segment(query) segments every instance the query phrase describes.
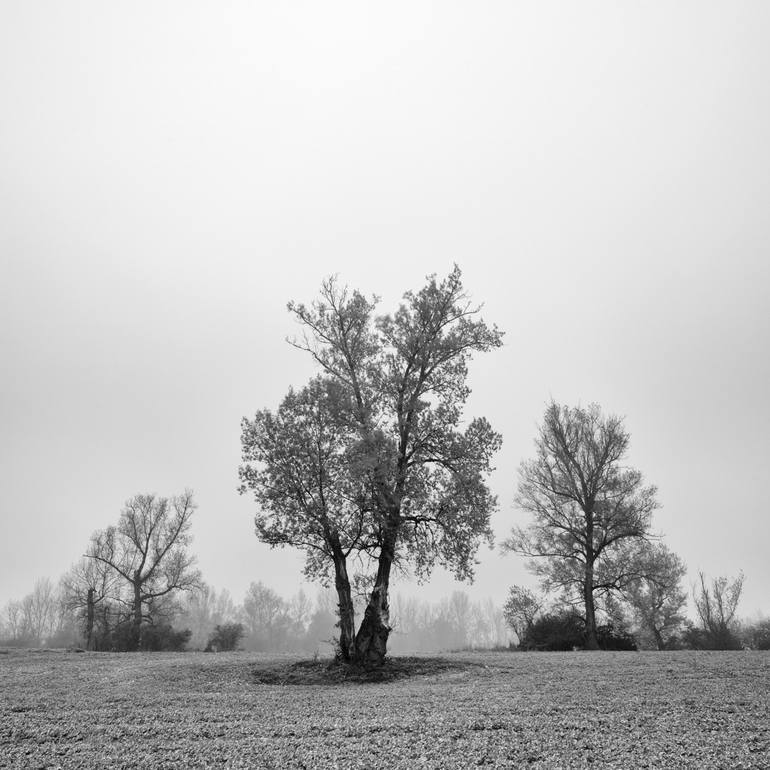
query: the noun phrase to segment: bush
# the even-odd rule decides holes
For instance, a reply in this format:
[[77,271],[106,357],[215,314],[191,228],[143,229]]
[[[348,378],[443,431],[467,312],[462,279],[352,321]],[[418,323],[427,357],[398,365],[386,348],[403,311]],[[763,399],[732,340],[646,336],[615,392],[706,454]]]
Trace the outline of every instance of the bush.
[[585,636],[585,625],[583,619],[575,613],[564,613],[562,614],[545,614],[533,622],[525,633],[520,646],[527,650],[552,651],[567,651],[583,647]]
[[227,624],[217,625],[208,640],[205,650],[207,652],[232,651],[236,649],[245,632],[244,626],[240,623],[229,623]]
[[617,629],[612,624],[608,624],[597,627],[597,639],[600,649],[604,650],[625,651],[635,651],[638,649],[635,638],[630,634],[621,629]]
[[171,651],[180,652],[184,650],[192,635],[192,631],[188,629],[182,630],[175,630],[169,623],[155,626],[144,626],[142,633],[142,643],[141,648],[145,651]]
[[[520,647],[527,650],[552,651],[567,651],[584,648],[586,633],[585,623],[582,617],[574,612],[545,614],[533,623],[525,633]],[[597,627],[597,640],[601,650],[620,650],[637,651],[637,646],[634,637],[610,624]]]
[[686,649],[703,650],[739,650],[744,647],[738,636],[729,629],[725,628],[711,631],[691,626],[686,629],[682,636],[682,644]]
[[770,619],[765,619],[744,627],[742,635],[745,645],[754,650],[770,650]]

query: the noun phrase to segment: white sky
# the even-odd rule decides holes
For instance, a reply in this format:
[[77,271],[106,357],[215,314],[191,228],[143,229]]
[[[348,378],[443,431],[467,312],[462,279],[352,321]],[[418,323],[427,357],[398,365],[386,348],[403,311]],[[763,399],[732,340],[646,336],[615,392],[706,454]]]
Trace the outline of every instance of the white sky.
[[[657,527],[694,574],[747,574],[742,615],[768,610],[770,417],[770,6],[765,2],[452,3],[52,2],[4,0],[0,12],[0,603],[29,592],[37,576],[58,577],[82,553],[92,531],[115,522],[125,500],[138,492],[173,494],[188,486],[196,491],[195,548],[206,580],[240,600],[249,581],[262,580],[288,596],[300,587],[302,556],[260,546],[252,530],[253,502],[236,494],[241,417],[278,404],[289,385],[301,385],[314,371],[309,359],[283,341],[296,331],[285,302],[313,300],[323,277],[336,272],[350,286],[381,295],[387,312],[429,273],[446,274],[456,260],[473,297],[485,303],[484,317],[506,331],[506,346],[472,365],[470,416],[484,414],[505,437],[493,482],[501,504],[493,523],[499,541],[521,517],[512,508],[517,465],[529,455],[546,400],[600,403],[605,411],[625,414],[632,439],[629,461],[660,487]],[[513,582],[532,582],[519,557],[483,550],[472,596],[502,600]],[[432,600],[457,586],[439,573],[422,593]]]

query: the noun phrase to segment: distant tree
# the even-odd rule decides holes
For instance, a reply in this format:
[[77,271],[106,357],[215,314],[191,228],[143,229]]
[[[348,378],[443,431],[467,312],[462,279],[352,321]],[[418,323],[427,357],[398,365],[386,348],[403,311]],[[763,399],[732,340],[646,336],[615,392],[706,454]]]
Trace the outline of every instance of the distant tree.
[[527,528],[515,527],[503,548],[534,558],[530,565],[548,590],[561,590],[568,600],[582,603],[585,615],[587,649],[598,649],[596,613],[596,596],[611,592],[621,592],[636,576],[633,552],[649,535],[652,511],[657,507],[655,487],[643,485],[642,473],[621,464],[628,448],[629,436],[620,417],[603,417],[598,406],[569,408],[552,402],[546,410],[536,443],[537,456],[520,466],[516,505],[533,516],[533,521]]
[[508,597],[503,607],[503,613],[507,623],[516,635],[518,643],[520,644],[544,606],[544,598],[530,590],[520,586],[514,585],[509,590]]
[[32,591],[23,601],[27,618],[27,624],[30,635],[38,645],[53,632],[54,623],[57,612],[57,598],[54,586],[50,578],[46,577],[37,580]]
[[117,601],[118,582],[119,576],[110,566],[99,560],[83,557],[61,578],[61,586],[65,605],[76,614],[87,650],[97,650],[97,638],[108,634],[109,628],[104,628],[104,621],[110,614],[100,613],[99,608],[106,603]]
[[741,647],[737,634],[737,626],[735,615],[743,588],[744,576],[742,572],[732,580],[727,577],[716,577],[709,582],[702,571],[699,574],[699,582],[693,590],[693,597],[704,637],[705,646],[711,649],[736,649]]
[[192,632],[190,644],[193,648],[203,649],[207,643],[215,627],[221,624],[229,624],[235,621],[238,611],[233,602],[229,592],[225,589],[218,591],[211,586],[203,583],[200,589],[186,593],[180,610],[173,622],[183,628],[189,628]]
[[128,586],[131,620],[129,649],[142,649],[143,622],[152,619],[149,610],[153,603],[175,592],[196,589],[201,583],[200,574],[194,567],[195,558],[189,553],[191,517],[195,509],[192,492],[188,490],[181,495],[170,498],[158,497],[154,495],[137,495],[126,503],[117,525],[94,533],[86,557],[109,567]]
[[[309,307],[295,303],[288,306],[303,326],[303,337],[294,344],[310,353],[341,392],[337,402],[355,436],[344,440],[350,473],[355,474],[354,490],[365,490],[366,496],[356,506],[363,514],[362,531],[375,539],[369,552],[374,561],[363,620],[356,634],[353,655],[358,662],[368,665],[383,664],[390,628],[389,596],[392,567],[399,562],[411,565],[419,576],[425,577],[437,561],[462,579],[472,577],[475,551],[482,540],[491,540],[489,517],[497,502],[485,483],[494,453],[502,441],[485,419],[473,420],[461,431],[462,408],[469,393],[466,382],[468,364],[472,354],[501,346],[501,333],[478,318],[479,309],[471,305],[463,289],[458,267],[443,282],[432,276],[419,292],[404,294],[404,302],[395,313],[374,319],[376,301],[339,287],[332,278],[323,284],[320,300]],[[299,542],[316,544],[319,535],[309,538],[311,520],[303,516],[293,538]]]
[[662,543],[648,545],[639,551],[637,569],[638,576],[627,585],[624,594],[635,617],[636,622],[641,632],[651,636],[658,650],[666,650],[676,638],[685,620],[684,610],[687,597],[680,583],[686,575],[686,567],[680,558]]
[[252,582],[247,590],[241,609],[240,618],[245,628],[247,648],[262,651],[274,651],[284,648],[291,624],[288,604],[277,592],[260,582]]

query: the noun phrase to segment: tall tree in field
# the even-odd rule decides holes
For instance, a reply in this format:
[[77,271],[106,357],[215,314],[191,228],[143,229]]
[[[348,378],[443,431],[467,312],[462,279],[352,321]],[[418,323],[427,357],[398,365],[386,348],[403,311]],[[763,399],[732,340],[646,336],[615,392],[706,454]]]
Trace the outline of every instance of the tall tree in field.
[[178,496],[167,498],[150,495],[137,495],[126,503],[117,525],[94,533],[86,557],[108,566],[129,588],[132,624],[131,644],[134,649],[140,649],[142,640],[142,626],[146,610],[156,601],[177,591],[195,589],[201,584],[199,572],[194,568],[195,559],[189,553],[191,518],[195,508],[192,492],[188,490]]
[[684,608],[688,597],[680,584],[686,573],[685,563],[662,543],[648,545],[639,552],[637,569],[638,577],[632,580],[624,591],[625,597],[631,607],[640,629],[651,636],[658,650],[667,649],[672,638],[685,622]]
[[389,595],[392,567],[398,561],[411,566],[419,576],[426,576],[437,561],[461,579],[472,577],[475,551],[482,540],[491,541],[489,517],[497,502],[485,483],[494,453],[502,440],[483,417],[472,420],[461,430],[463,407],[469,393],[466,380],[471,354],[499,347],[502,334],[478,317],[479,309],[470,303],[462,287],[460,270],[456,268],[443,282],[431,276],[420,292],[404,294],[404,302],[394,314],[374,317],[376,301],[339,287],[332,278],[323,283],[320,299],[310,306],[292,303],[288,306],[303,326],[303,337],[294,344],[310,353],[341,392],[345,425],[352,425],[352,435],[344,439],[352,487],[363,494],[354,501],[361,514],[362,551],[373,558],[367,606],[351,652],[357,662],[379,666],[384,660],[389,632]]
[[638,575],[634,549],[644,543],[650,532],[652,511],[657,507],[655,486],[644,486],[641,472],[621,464],[628,450],[629,436],[620,417],[602,415],[598,406],[572,408],[551,403],[546,410],[536,443],[537,457],[520,465],[516,506],[534,518],[527,528],[515,527],[503,548],[534,558],[530,565],[547,589],[561,590],[569,600],[580,601],[585,611],[587,649],[598,649],[596,630],[596,596],[604,593],[621,591]]
[[354,657],[355,619],[348,559],[359,554],[365,555],[376,545],[378,533],[371,529],[370,498],[365,477],[356,470],[355,447],[357,436],[348,392],[333,378],[317,377],[299,391],[291,390],[275,413],[261,409],[252,420],[242,420],[242,447],[244,464],[240,466],[241,494],[251,488],[260,507],[255,519],[256,532],[261,540],[273,546],[291,546],[303,548],[306,553],[305,575],[326,583],[332,568],[338,600],[339,626],[339,653],[346,662]]

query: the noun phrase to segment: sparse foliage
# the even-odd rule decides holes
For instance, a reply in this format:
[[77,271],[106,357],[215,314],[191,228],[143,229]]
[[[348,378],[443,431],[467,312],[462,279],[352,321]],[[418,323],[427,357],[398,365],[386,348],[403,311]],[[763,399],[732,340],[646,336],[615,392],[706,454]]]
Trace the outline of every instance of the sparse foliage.
[[702,570],[699,574],[699,581],[693,591],[693,596],[696,608],[701,624],[705,645],[710,649],[735,649],[741,646],[736,631],[735,613],[742,593],[744,578],[743,573],[732,579],[722,576],[713,579],[709,582]]
[[644,486],[641,472],[621,465],[629,445],[629,435],[618,416],[604,417],[597,405],[573,408],[551,403],[546,410],[536,443],[537,456],[521,464],[516,505],[534,518],[527,528],[515,527],[504,548],[533,558],[529,564],[548,590],[560,590],[568,601],[583,604],[587,648],[597,649],[596,597],[606,593],[623,591],[635,577],[635,551],[649,536],[652,512],[657,506],[655,486]]
[[503,613],[507,623],[516,635],[519,646],[527,634],[544,605],[544,598],[530,590],[521,586],[514,585],[509,590],[509,594],[503,608]]
[[137,495],[126,503],[117,525],[94,533],[86,557],[110,568],[127,589],[128,596],[123,599],[130,608],[129,649],[141,649],[144,624],[152,620],[151,607],[171,597],[175,592],[199,588],[201,582],[199,573],[194,567],[195,559],[189,552],[191,519],[195,506],[190,490],[170,499],[152,495]]
[[638,576],[626,587],[624,594],[634,615],[636,623],[641,635],[651,637],[655,647],[659,650],[668,649],[681,629],[685,620],[684,610],[687,598],[681,583],[686,574],[686,567],[680,558],[663,544],[647,544],[639,553],[637,568]]

